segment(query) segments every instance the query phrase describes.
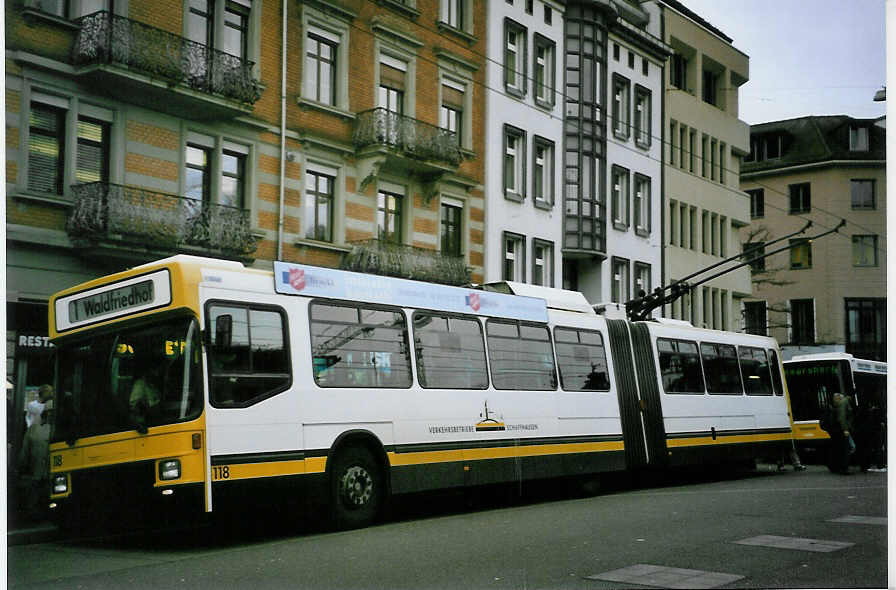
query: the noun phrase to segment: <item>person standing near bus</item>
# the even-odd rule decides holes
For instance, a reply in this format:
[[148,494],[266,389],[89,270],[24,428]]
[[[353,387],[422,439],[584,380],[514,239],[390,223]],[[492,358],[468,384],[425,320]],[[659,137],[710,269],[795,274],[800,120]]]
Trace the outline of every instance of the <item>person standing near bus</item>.
[[37,521],[43,516],[43,508],[49,495],[49,442],[51,426],[49,416],[52,407],[53,387],[49,385],[42,385],[39,390],[38,398],[29,404],[29,415],[31,419],[23,439],[18,459],[18,465],[24,497],[24,506],[28,520]]
[[850,459],[855,449],[855,444],[852,437],[853,423],[853,411],[848,398],[840,392],[833,394],[833,432],[831,432],[831,462],[833,471],[844,474],[849,474],[849,467]]

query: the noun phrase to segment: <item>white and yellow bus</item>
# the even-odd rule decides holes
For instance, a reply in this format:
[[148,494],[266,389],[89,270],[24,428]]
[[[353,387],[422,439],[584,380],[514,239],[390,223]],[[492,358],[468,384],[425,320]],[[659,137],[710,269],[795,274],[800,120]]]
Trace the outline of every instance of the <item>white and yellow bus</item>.
[[[52,504],[63,516],[103,511],[112,499],[143,509],[151,501],[184,503],[208,512],[229,492],[262,483],[319,483],[340,526],[361,526],[373,521],[390,495],[433,489],[720,462],[750,461],[790,449],[792,429],[777,343],[765,337],[702,329],[677,321],[629,322],[617,308],[598,315],[580,293],[513,283],[462,288],[279,262],[271,272],[245,268],[241,263],[179,255],[80,285],[53,296],[50,307],[50,333],[57,350],[57,416],[51,448]],[[264,494],[245,494],[243,498],[266,502]]]
[[819,425],[820,417],[831,406],[833,394],[839,392],[848,396],[854,408],[863,415],[876,410],[885,423],[887,407],[887,362],[856,358],[851,354],[840,352],[828,352],[793,356],[790,360],[784,361],[784,371],[791,398],[794,427],[794,436],[797,446],[810,452],[823,451],[831,437]]

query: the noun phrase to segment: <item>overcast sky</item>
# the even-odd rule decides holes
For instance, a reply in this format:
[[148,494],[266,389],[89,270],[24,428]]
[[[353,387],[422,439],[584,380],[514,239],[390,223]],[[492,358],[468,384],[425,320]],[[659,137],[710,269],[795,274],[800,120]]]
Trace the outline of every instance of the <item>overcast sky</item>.
[[875,92],[885,84],[885,0],[680,0],[684,4],[731,38],[733,46],[749,56],[749,81],[740,88],[740,119],[752,124],[811,115],[848,115],[865,119],[885,115],[885,103],[872,101]]

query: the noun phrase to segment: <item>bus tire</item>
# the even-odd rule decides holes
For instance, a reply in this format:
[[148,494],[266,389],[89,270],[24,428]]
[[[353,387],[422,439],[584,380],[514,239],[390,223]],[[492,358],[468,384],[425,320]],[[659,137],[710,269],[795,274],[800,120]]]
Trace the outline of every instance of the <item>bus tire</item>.
[[368,526],[376,519],[384,502],[387,493],[386,482],[382,468],[368,449],[358,446],[351,446],[338,452],[335,458],[330,476],[330,506],[335,525],[340,529],[350,529]]

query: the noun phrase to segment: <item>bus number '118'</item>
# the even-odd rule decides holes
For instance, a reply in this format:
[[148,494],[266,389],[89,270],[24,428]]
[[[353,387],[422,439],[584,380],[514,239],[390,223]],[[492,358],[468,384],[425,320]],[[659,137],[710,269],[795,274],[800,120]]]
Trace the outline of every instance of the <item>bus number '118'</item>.
[[230,473],[229,466],[213,466],[212,469],[213,480],[217,481],[219,480],[230,479]]

